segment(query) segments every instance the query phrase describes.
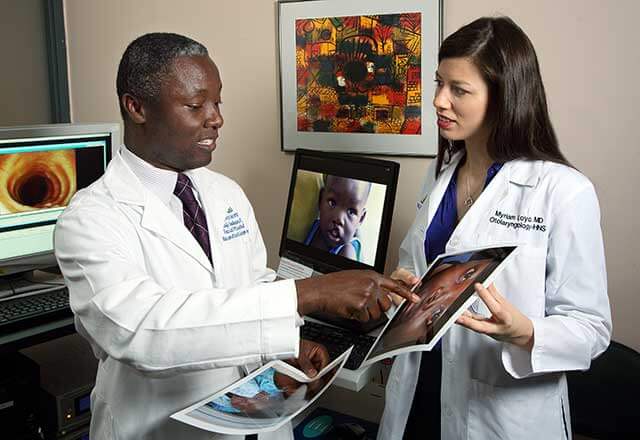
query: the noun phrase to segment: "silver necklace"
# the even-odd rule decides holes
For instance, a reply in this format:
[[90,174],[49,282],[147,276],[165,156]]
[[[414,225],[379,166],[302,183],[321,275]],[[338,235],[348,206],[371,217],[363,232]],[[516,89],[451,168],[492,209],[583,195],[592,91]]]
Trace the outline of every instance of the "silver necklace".
[[467,197],[463,202],[466,207],[469,208],[472,206],[475,201],[473,197],[471,192],[470,185],[469,172],[466,177],[466,183]]

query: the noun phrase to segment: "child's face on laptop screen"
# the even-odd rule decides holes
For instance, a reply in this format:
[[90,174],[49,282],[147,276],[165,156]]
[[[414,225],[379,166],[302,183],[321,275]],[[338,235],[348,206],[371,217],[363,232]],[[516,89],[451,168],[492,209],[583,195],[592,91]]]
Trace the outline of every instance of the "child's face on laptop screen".
[[344,244],[351,243],[359,227],[365,219],[366,213],[366,204],[371,184],[365,181],[328,175],[325,186],[321,192],[319,202],[319,226],[320,234],[328,249]]
[[392,204],[387,202],[388,190],[387,185],[371,181],[366,177],[349,177],[315,171],[299,169],[296,173],[294,186],[287,212],[286,239],[320,250],[325,252],[297,250],[304,260],[326,263],[330,259],[334,267],[343,267],[345,263],[333,259],[330,255],[338,256],[370,266],[374,266],[377,260],[381,236],[385,241],[388,236],[382,232],[383,217]]

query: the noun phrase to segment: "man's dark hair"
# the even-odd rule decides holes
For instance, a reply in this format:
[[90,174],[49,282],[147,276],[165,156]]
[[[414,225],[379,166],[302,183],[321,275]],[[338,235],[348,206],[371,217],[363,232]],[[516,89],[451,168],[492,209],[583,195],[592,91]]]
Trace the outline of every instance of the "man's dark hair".
[[201,43],[184,36],[172,33],[150,33],[138,37],[128,45],[119,63],[116,84],[119,103],[122,117],[126,120],[126,113],[121,99],[124,94],[129,94],[143,101],[153,102],[157,98],[171,66],[176,59],[183,56],[208,56],[208,51]]
[[[486,116],[491,126],[487,147],[489,155],[494,161],[503,163],[513,159],[546,160],[570,165],[559,149],[557,139],[549,117],[545,91],[541,76],[537,57],[532,43],[520,27],[508,17],[483,17],[464,26],[445,39],[439,50],[438,61],[453,58],[468,58],[478,68],[489,88],[489,103]],[[438,175],[447,150],[449,156],[464,147],[464,140],[454,141],[450,147],[448,140],[439,135],[437,166]]]

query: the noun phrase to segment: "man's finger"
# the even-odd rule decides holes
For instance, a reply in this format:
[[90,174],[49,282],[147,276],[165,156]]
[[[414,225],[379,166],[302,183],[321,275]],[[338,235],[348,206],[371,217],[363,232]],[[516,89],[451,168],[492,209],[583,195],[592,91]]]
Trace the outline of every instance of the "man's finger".
[[312,377],[316,375],[317,371],[313,365],[307,353],[301,353],[301,355],[298,359],[298,363],[300,368],[307,376]]
[[378,320],[382,314],[382,309],[381,311],[380,307],[377,300],[374,304],[368,304],[367,306],[367,310],[369,314],[370,319],[374,320]]
[[420,296],[412,292],[400,283],[396,281],[386,278],[382,278],[380,285],[381,287],[406,299],[412,302],[416,303],[420,301]]
[[385,312],[391,307],[392,303],[392,302],[389,296],[391,294],[382,293],[378,298],[378,302],[380,309],[384,312]]
[[369,319],[369,313],[367,308],[366,306],[362,309],[356,310],[352,315],[353,318],[359,321],[364,322],[368,321]]
[[312,362],[318,371],[322,370],[325,366],[329,364],[330,360],[330,356],[326,348],[321,344],[316,344],[316,348],[313,353],[311,357]]

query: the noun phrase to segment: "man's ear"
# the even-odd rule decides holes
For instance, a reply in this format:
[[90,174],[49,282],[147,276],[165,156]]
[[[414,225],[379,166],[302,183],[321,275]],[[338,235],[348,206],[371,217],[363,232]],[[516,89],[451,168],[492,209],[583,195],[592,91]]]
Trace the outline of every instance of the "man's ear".
[[145,110],[142,104],[141,100],[131,94],[125,93],[121,98],[121,103],[126,112],[129,116],[132,121],[136,124],[142,124],[146,122]]

